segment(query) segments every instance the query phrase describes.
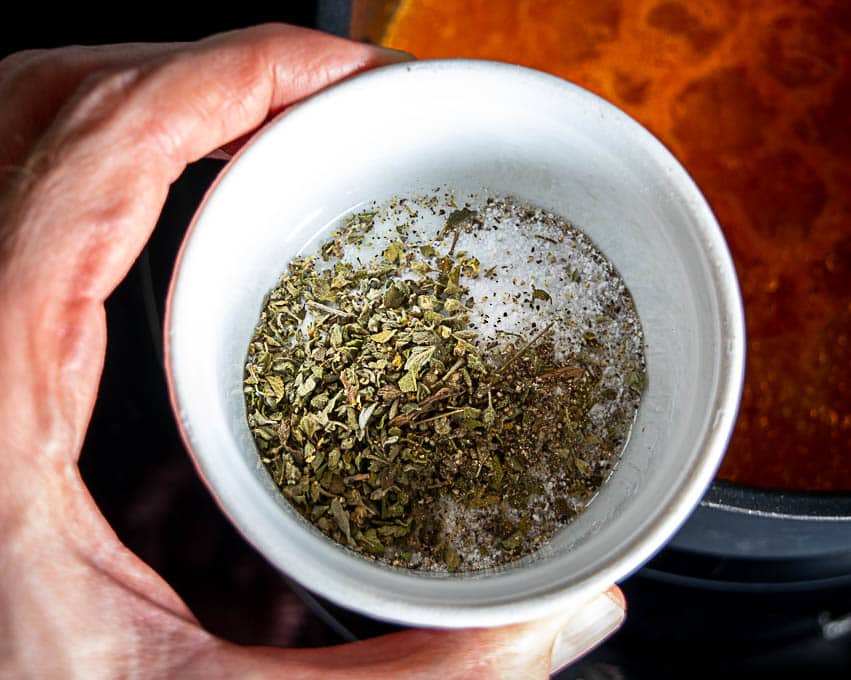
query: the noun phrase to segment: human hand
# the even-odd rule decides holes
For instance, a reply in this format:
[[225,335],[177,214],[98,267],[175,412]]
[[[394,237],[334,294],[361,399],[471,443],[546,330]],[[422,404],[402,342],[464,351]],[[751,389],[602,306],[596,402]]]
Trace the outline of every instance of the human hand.
[[0,235],[0,429],[4,446],[0,458],[0,675],[19,677],[155,677],[282,676],[290,678],[441,678],[546,677],[552,664],[564,663],[607,636],[623,619],[623,600],[616,588],[575,611],[541,621],[501,628],[458,631],[415,630],[318,651],[237,646],[205,632],[183,602],[159,576],[122,545],[97,508],[80,477],[77,462],[96,396],[106,345],[104,302],[138,256],[157,220],[169,187],[187,164],[251,132],[269,116],[329,84],[361,70],[400,60],[399,54],[293,27],[264,26],[213,37],[195,44],[129,45],[22,53],[0,62]]

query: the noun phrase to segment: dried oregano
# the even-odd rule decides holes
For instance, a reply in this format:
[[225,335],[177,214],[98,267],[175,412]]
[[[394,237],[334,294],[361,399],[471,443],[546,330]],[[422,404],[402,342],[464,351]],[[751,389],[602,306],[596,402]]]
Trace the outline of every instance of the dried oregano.
[[[582,234],[550,214],[489,197],[477,211],[469,205],[459,208],[448,194],[445,209],[436,198],[394,202],[384,212],[395,216],[395,226],[376,235],[375,225],[385,216],[373,211],[351,215],[314,256],[296,257],[266,299],[248,354],[244,387],[249,425],[262,459],[282,493],[305,518],[334,540],[359,552],[398,566],[454,571],[493,567],[532,552],[581,509],[604,481],[625,441],[645,381],[640,329],[631,299],[616,272]],[[557,290],[518,279],[511,252],[484,262],[469,246],[497,242],[501,224],[525,225],[526,263],[535,271],[558,271]],[[611,300],[590,322],[580,295],[591,295],[576,262],[600,282],[613,282]],[[507,331],[498,327],[513,305],[529,323]],[[574,287],[573,307],[559,308],[560,292]],[[425,215],[439,225],[427,239],[418,219]],[[584,312],[582,328],[564,309]],[[484,285],[493,287],[493,295],[474,296]],[[632,335],[612,334],[611,329],[629,329]]]

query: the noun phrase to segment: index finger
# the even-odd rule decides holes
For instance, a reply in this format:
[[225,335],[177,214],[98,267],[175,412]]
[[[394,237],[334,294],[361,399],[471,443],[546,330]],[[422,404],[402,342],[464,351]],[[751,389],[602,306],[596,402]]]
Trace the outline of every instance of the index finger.
[[0,303],[4,310],[4,331],[0,333],[0,376],[4,384],[17,386],[14,392],[0,398],[0,420],[9,431],[11,449],[27,452],[33,440],[49,450],[78,453],[94,401],[105,348],[103,302],[128,271],[156,223],[171,181],[192,161],[259,126],[266,117],[336,81],[362,70],[403,59],[405,55],[295,27],[268,25],[217,36],[185,47],[165,46],[128,65],[126,60],[90,75],[64,105],[0,195]]
[[[49,242],[60,257],[66,274],[59,290],[50,285],[52,295],[105,299],[129,269],[155,222],[170,183],[193,161],[258,127],[267,117],[333,82],[364,69],[404,59],[401,54],[303,29],[280,25],[268,25],[215,36],[184,48],[164,47],[165,54],[96,75],[67,103],[34,150],[26,169],[28,195],[38,193],[34,185],[50,185],[51,202],[28,207],[31,219],[26,232],[15,239],[25,252]],[[48,292],[38,271],[27,272],[39,278],[40,289]]]
[[171,52],[186,48],[186,43],[135,43],[125,44],[87,46],[76,45],[54,49],[30,50],[13,54],[0,60],[0,102],[14,102],[13,106],[7,105],[0,108],[0,129],[5,133],[0,139],[0,170],[5,174],[22,162],[34,144],[53,120],[61,107],[86,78],[102,70],[129,67],[147,59],[160,58]]

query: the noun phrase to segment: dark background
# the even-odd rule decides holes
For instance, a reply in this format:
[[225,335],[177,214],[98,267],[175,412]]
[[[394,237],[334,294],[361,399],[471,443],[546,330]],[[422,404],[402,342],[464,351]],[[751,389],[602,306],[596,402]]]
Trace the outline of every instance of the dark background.
[[216,9],[213,4],[204,5],[204,10],[170,11],[164,6],[148,5],[142,6],[115,5],[113,9],[97,10],[87,9],[81,4],[70,4],[64,9],[31,9],[21,4],[17,5],[14,19],[7,15],[0,26],[0,57],[24,49],[56,47],[73,44],[103,44],[142,41],[187,41],[196,40],[217,32],[231,30],[267,22],[282,22],[305,26],[314,26],[317,2],[296,0],[276,3],[274,11],[258,8],[256,3],[230,3]]

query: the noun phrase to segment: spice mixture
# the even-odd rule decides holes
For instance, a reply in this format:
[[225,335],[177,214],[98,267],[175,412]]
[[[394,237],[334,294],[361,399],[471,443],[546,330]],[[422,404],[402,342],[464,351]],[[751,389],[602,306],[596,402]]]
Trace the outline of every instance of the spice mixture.
[[291,505],[326,535],[356,551],[395,566],[438,571],[467,571],[494,567],[530,554],[587,505],[609,474],[626,442],[645,383],[643,336],[632,299],[619,274],[586,236],[558,216],[508,199],[472,194],[462,203],[450,192],[436,192],[426,197],[399,199],[349,216],[314,253],[295,258],[267,298],[248,352],[244,384],[248,421],[263,462]]

